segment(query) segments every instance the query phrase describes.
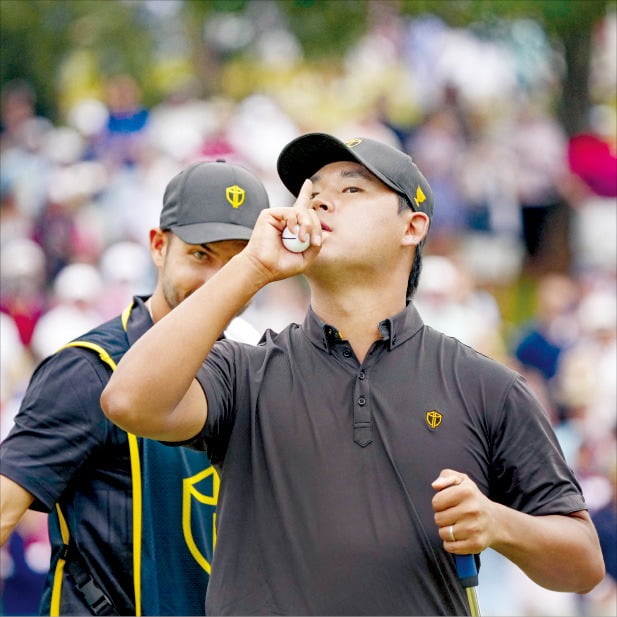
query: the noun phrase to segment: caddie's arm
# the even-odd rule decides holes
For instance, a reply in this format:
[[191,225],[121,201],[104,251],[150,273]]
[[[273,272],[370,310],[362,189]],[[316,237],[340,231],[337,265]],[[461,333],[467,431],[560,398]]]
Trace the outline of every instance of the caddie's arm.
[[[310,207],[312,184],[308,179],[299,194],[294,207],[272,208],[262,211],[256,223],[248,245],[202,286],[151,328],[130,348],[119,363],[101,397],[101,406],[108,418],[123,429],[135,434],[163,441],[180,441],[192,438],[203,428],[207,415],[207,402],[202,389],[195,377],[203,361],[231,319],[268,283],[302,273],[319,253],[321,242],[321,227],[317,215]],[[301,240],[310,235],[312,244],[304,253],[293,253],[284,248],[281,241],[281,234],[285,227],[293,231],[298,225]]]
[[6,476],[0,474],[0,547],[4,544],[14,529],[34,500],[34,496],[21,486]]

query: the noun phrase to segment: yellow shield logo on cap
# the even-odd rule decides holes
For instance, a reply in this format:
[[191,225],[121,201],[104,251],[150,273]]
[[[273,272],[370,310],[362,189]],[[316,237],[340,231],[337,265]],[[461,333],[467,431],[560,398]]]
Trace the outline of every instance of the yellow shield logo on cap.
[[417,207],[420,208],[422,203],[426,200],[426,196],[422,190],[422,189],[419,185],[416,190],[416,194],[414,198],[414,201]]
[[345,146],[346,145],[351,148],[352,148],[358,145],[362,142],[362,139],[356,138],[355,138],[345,142]]
[[238,185],[234,185],[226,188],[226,198],[227,200],[233,208],[238,208],[244,203],[245,199],[245,190]]
[[443,417],[441,413],[435,410],[431,410],[426,412],[426,421],[430,429],[435,429],[441,424]]

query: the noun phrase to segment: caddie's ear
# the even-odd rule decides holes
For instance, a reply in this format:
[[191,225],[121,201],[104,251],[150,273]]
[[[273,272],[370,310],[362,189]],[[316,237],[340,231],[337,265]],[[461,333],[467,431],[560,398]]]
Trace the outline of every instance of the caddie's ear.
[[408,216],[405,233],[402,239],[402,246],[418,246],[426,236],[428,232],[430,224],[430,220],[427,213],[411,211]]
[[158,268],[162,267],[169,242],[169,234],[159,228],[151,228],[149,234],[149,239],[151,255],[154,265]]

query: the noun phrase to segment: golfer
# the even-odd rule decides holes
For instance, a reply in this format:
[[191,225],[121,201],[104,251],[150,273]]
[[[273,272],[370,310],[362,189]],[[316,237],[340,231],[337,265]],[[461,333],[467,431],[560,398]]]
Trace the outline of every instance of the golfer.
[[[217,517],[217,542],[206,603],[207,614],[224,615],[462,615],[469,610],[456,574],[454,554],[476,554],[490,547],[509,558],[537,583],[552,590],[588,592],[604,577],[604,567],[598,541],[579,486],[566,462],[541,406],[519,374],[424,325],[412,302],[433,207],[431,188],[409,156],[375,140],[359,138],[344,143],[327,134],[303,134],[284,148],[278,160],[279,177],[297,198],[294,207],[271,208],[260,213],[248,246],[129,349],[103,392],[102,407],[110,419],[128,431],[166,442],[188,443],[206,451],[222,475]],[[303,324],[292,324],[280,333],[267,332],[258,347],[216,338],[228,322],[267,283],[303,273],[310,283],[311,303]],[[312,243],[303,253],[290,252],[280,238],[285,229]]]

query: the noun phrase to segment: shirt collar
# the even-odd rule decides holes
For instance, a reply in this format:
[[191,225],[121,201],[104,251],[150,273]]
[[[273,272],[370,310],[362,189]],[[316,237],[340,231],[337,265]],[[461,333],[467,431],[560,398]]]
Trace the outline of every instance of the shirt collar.
[[[127,318],[125,328],[130,345],[132,346],[154,323],[146,302],[151,296],[146,295],[144,296],[134,296],[131,304],[126,308]],[[223,332],[219,337],[219,340],[226,338]]]
[[[424,326],[423,321],[414,305],[410,303],[399,313],[378,323],[378,329],[382,339],[387,345],[389,350],[391,350],[409,339]],[[313,344],[330,353],[334,345],[344,340],[344,334],[339,332],[335,326],[328,324],[319,318],[309,305],[302,328]]]
[[131,346],[153,325],[153,322],[145,302],[150,296],[134,296],[126,325],[126,330],[128,339]]

